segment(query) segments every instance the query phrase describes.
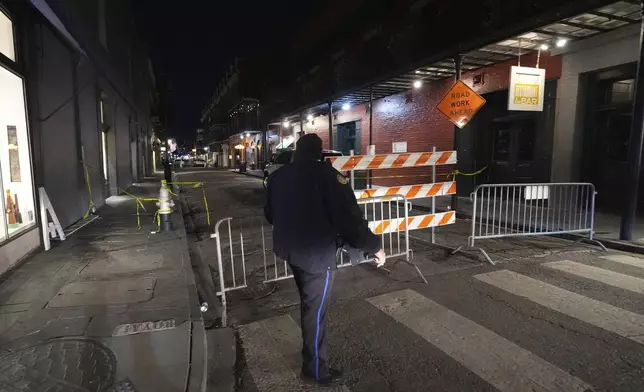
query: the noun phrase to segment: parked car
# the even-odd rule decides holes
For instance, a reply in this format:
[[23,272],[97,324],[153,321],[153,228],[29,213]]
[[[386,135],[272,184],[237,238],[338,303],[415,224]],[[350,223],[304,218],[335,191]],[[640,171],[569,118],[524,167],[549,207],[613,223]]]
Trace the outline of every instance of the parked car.
[[175,168],[183,168],[184,166],[184,161],[180,158],[178,158],[174,160],[173,164]]
[[[263,184],[265,189],[268,185],[268,180],[270,175],[281,167],[288,163],[290,163],[293,155],[293,150],[286,150],[278,153],[273,156],[264,169]],[[332,150],[323,150],[322,156],[324,160],[329,157],[340,156],[344,155],[341,152]]]
[[201,158],[195,158],[193,162],[193,166],[196,167],[201,167],[205,168],[207,164],[206,160]]

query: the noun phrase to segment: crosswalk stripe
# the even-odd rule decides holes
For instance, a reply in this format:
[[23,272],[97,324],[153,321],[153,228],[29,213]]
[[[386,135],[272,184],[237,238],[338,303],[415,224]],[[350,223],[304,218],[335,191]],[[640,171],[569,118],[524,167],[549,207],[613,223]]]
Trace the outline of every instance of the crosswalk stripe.
[[546,267],[603,283],[612,286],[638,293],[644,293],[644,279],[634,277],[624,274],[568,260],[564,260],[542,264]]
[[502,270],[474,276],[476,279],[511,293],[528,299],[538,304],[627,338],[644,344],[644,316],[562,289],[553,285],[507,270]]
[[253,323],[239,327],[240,337],[243,343],[247,366],[257,387],[260,392],[267,391],[283,391],[298,390],[299,386],[299,381],[293,371],[289,368],[279,352],[276,348],[268,332],[260,322]]
[[644,268],[644,259],[631,256],[627,255],[616,254],[612,255],[604,256],[601,258],[605,259],[622,264],[642,268]]
[[368,299],[370,303],[422,337],[431,344],[447,354],[502,392],[531,391],[551,392],[560,391],[586,391],[591,387],[579,379],[569,374],[550,363],[478,324],[409,289],[386,294]]
[[301,359],[301,352],[302,344],[300,327],[289,314],[263,320],[246,325],[240,327],[240,337],[242,341],[246,358],[246,362],[255,383],[260,392],[269,391],[296,391],[305,390],[313,392],[350,392],[349,388],[343,385],[333,388],[328,388],[313,386],[305,386],[299,376],[302,364]]

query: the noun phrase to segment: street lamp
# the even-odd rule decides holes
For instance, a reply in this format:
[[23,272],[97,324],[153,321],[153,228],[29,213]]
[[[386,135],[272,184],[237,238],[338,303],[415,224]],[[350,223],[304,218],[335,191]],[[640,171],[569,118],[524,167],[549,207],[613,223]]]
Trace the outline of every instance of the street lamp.
[[342,105],[342,110],[349,110],[351,107],[352,106],[348,103],[346,103]]
[[416,80],[415,82],[414,80],[413,86],[416,90],[417,89],[421,88],[422,84],[422,81],[420,80]]

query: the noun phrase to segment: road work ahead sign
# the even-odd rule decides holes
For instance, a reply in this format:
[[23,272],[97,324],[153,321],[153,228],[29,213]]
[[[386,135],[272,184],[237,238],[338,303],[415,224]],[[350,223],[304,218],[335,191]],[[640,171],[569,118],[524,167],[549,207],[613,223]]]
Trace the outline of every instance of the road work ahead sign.
[[462,129],[472,118],[485,103],[485,99],[460,80],[453,85],[437,106],[437,109],[445,115],[453,124]]

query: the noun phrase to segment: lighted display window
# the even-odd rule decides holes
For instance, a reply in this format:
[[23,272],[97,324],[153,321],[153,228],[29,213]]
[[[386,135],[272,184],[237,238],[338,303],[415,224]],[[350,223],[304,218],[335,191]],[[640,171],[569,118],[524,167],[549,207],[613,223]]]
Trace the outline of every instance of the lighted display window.
[[29,140],[26,117],[24,84],[22,78],[0,66],[0,120],[0,184],[2,217],[0,223],[0,241],[5,240],[35,225],[35,207],[31,168]]

